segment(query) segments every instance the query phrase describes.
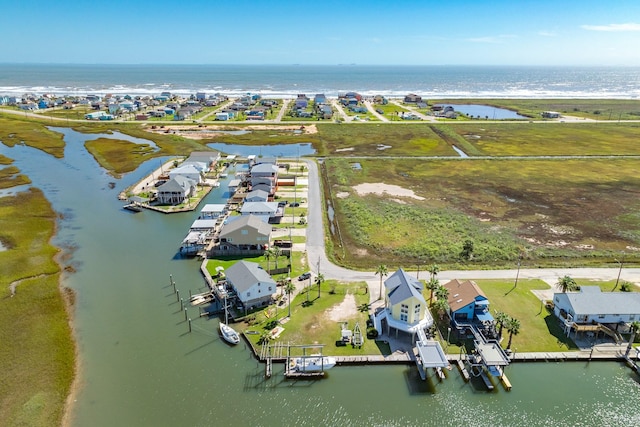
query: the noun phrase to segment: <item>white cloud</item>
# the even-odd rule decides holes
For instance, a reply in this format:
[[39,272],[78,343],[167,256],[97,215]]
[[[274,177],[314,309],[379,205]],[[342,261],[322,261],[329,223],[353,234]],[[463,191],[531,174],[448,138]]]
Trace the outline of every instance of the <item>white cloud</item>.
[[493,44],[500,43],[504,43],[504,40],[507,39],[515,38],[518,36],[506,34],[504,35],[491,36],[479,37],[469,38],[466,40],[475,43],[488,43]]
[[545,30],[537,32],[539,33],[537,34],[544,37],[555,37],[558,35],[554,32],[548,31],[543,31]]
[[596,25],[582,25],[581,28],[590,31],[618,32],[623,32],[640,31],[640,23],[625,23],[623,24]]

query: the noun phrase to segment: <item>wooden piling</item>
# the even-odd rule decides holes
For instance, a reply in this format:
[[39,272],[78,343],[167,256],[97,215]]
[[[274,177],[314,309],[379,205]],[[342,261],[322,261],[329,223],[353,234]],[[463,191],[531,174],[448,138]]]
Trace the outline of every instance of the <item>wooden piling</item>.
[[179,290],[176,290],[177,301],[180,301],[180,294]]
[[180,298],[180,302],[181,310],[185,309],[183,300],[184,299]]
[[189,333],[193,332],[192,331],[191,319],[189,317],[188,321]]
[[187,310],[186,306],[184,309],[185,321],[188,320]]

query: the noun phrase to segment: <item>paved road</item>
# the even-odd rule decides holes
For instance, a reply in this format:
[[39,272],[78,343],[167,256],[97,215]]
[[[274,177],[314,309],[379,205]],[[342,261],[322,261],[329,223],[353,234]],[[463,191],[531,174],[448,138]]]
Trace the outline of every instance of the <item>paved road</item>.
[[[333,279],[345,281],[368,281],[373,299],[374,292],[377,296],[379,279],[373,272],[350,270],[336,265],[330,262],[325,254],[324,231],[323,221],[325,217],[320,190],[318,166],[314,161],[306,160],[309,172],[308,202],[309,206],[307,217],[308,221],[306,250],[312,273],[317,274],[319,262],[321,272],[326,279]],[[517,273],[519,279],[541,279],[553,287],[560,277],[568,275],[575,279],[610,280],[616,280],[620,272],[620,281],[624,280],[640,284],[640,268],[577,268],[552,268],[522,269],[518,270],[514,268],[509,270],[456,270],[439,272],[438,277],[442,282],[456,278],[461,279],[498,279],[515,280]],[[419,277],[426,278],[428,273],[422,270]],[[413,271],[412,274],[416,275],[417,271]]]

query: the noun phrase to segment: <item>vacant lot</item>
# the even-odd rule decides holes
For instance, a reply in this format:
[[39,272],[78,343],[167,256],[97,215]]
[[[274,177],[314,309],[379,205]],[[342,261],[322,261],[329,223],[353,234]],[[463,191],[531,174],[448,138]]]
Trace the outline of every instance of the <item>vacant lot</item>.
[[[335,245],[350,249],[336,252],[336,260],[353,267],[371,268],[381,263],[400,265],[435,262],[451,267],[511,267],[520,255],[528,265],[594,265],[610,261],[624,250],[627,259],[635,259],[640,247],[640,199],[640,178],[637,173],[638,159],[492,160],[359,160],[362,170],[354,170],[347,159],[329,159],[322,170],[325,181],[325,192],[336,212],[335,232],[332,236]],[[362,183],[379,183],[392,184],[412,191],[420,198],[396,196],[390,193],[359,195],[352,187]],[[469,240],[474,248],[469,256],[463,256],[463,244]]]

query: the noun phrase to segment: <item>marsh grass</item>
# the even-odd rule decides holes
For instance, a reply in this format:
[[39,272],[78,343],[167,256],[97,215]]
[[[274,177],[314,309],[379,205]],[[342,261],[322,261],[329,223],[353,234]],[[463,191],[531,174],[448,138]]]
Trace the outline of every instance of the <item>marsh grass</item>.
[[146,144],[138,144],[126,141],[107,138],[99,138],[94,140],[86,141],[85,146],[87,150],[96,160],[100,165],[116,176],[135,170],[139,164],[149,159],[155,151],[154,148]]
[[46,125],[40,122],[18,116],[10,115],[2,115],[0,118],[0,140],[4,144],[11,147],[21,143],[41,150],[58,158],[62,158],[64,154],[64,143],[62,134],[47,129]]
[[[346,259],[336,259],[343,264],[361,268],[371,268],[381,263],[414,264],[423,258],[454,268],[512,267],[519,254],[524,253],[533,264],[544,266],[567,265],[600,265],[611,260],[629,247],[640,247],[640,200],[629,195],[636,194],[640,179],[636,174],[637,161],[632,159],[510,160],[411,160],[407,159],[361,160],[362,170],[353,171],[346,159],[329,159],[325,161],[327,186],[333,197],[335,213],[342,236],[331,235],[335,246],[343,245],[354,250],[346,251]],[[378,183],[395,184],[414,191],[422,200],[405,197],[358,195],[352,188],[361,183]],[[460,259],[461,243],[470,238],[475,244],[473,260]],[[633,251],[626,262],[638,261]],[[349,195],[344,198],[334,197],[339,191]]]
[[[0,328],[2,379],[0,383],[0,417],[3,425],[19,425],[42,426],[60,425],[65,401],[73,379],[75,358],[74,347],[63,297],[59,288],[59,268],[53,259],[57,251],[49,242],[55,228],[55,215],[47,201],[39,190],[34,189],[12,196],[0,198],[0,240],[11,243],[8,250],[0,251]],[[16,294],[12,297],[8,285],[17,281]]]

